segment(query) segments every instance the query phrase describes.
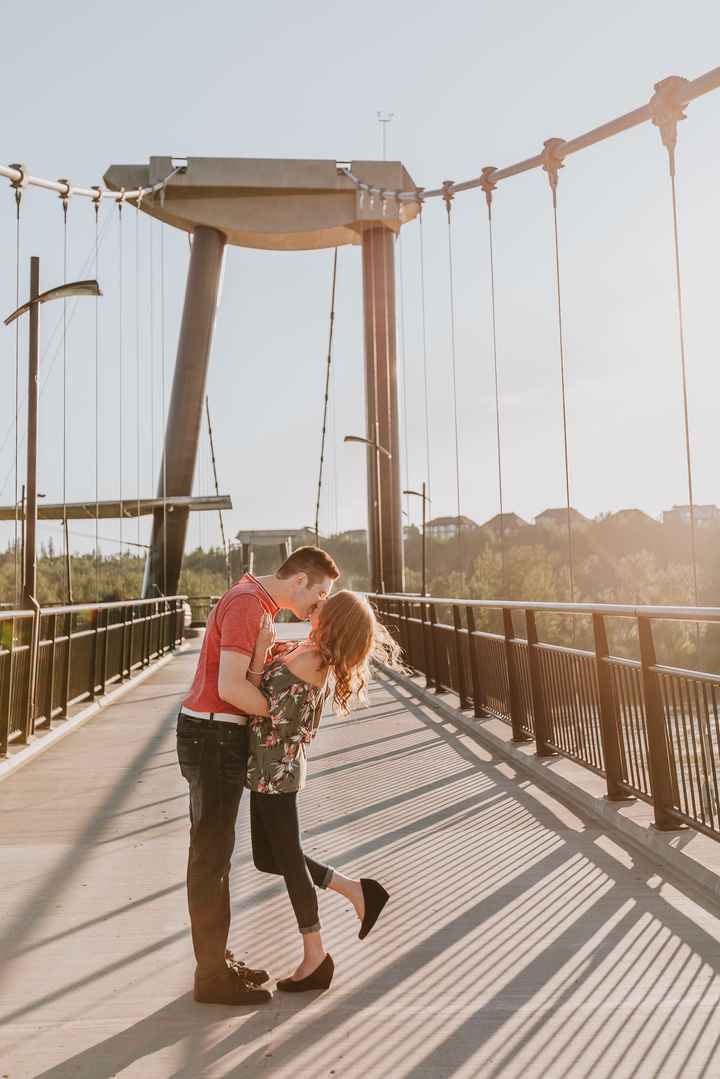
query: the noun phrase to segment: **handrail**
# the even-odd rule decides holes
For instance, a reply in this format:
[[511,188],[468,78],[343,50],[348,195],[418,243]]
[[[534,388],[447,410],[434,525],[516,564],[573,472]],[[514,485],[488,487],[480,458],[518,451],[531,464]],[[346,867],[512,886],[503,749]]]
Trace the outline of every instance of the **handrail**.
[[[400,593],[368,593],[382,619],[400,644],[409,668],[425,674],[427,690],[457,692],[459,709],[473,707],[476,718],[492,717],[511,725],[513,742],[534,741],[540,758],[561,754],[606,777],[608,799],[621,801],[632,795],[652,802],[656,827],[666,831],[689,825],[720,841],[720,744],[717,727],[720,702],[717,644],[713,635],[698,633],[698,657],[712,658],[714,673],[658,662],[657,648],[663,634],[653,619],[704,622],[720,622],[720,608],[471,600]],[[535,612],[593,616],[589,646],[561,645],[541,640]],[[611,653],[607,621],[615,617],[635,619],[639,658],[630,660]],[[479,628],[476,609],[502,610],[502,630],[491,635]],[[438,608],[450,607],[453,618],[440,622]],[[524,625],[514,623],[514,612],[524,615]]]
[[367,593],[369,599],[424,603],[435,606],[444,605],[501,610],[526,610],[549,613],[588,615],[595,614],[614,617],[661,619],[704,622],[720,622],[720,608],[710,607],[686,607],[641,605],[552,603],[541,601],[479,600],[448,597],[422,596],[418,594],[398,593]]
[[[186,601],[188,597],[184,595],[174,595],[172,596],[160,596],[147,599],[134,599],[101,603],[74,604],[61,606],[41,607],[39,611],[40,616],[67,614],[72,614],[87,611],[105,610],[144,605],[175,601]],[[35,611],[26,609],[16,610],[8,610],[0,609],[0,620],[24,618],[34,618]]]
[[0,757],[6,755],[11,742],[26,742],[41,728],[49,729],[56,717],[68,718],[70,705],[103,695],[109,684],[122,682],[178,646],[184,637],[185,595],[175,595],[41,608],[33,600],[33,609],[0,611]]

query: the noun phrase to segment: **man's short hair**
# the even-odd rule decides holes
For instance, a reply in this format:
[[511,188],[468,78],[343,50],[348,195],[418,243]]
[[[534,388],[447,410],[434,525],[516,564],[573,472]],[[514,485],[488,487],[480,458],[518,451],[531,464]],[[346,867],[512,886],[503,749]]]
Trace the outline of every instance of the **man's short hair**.
[[285,561],[276,572],[276,576],[281,579],[286,579],[300,573],[305,573],[310,584],[314,584],[323,578],[329,578],[335,581],[340,575],[340,570],[331,556],[324,550],[315,546],[303,546],[294,551]]

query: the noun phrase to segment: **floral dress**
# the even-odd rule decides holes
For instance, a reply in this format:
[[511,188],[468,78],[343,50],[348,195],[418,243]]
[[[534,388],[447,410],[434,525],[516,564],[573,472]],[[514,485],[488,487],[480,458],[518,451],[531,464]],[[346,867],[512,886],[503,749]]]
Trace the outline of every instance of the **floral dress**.
[[305,786],[307,766],[305,746],[313,739],[319,725],[326,694],[325,687],[318,687],[304,681],[292,672],[281,659],[275,659],[265,669],[259,687],[269,700],[269,715],[265,717],[249,717],[249,753],[246,786],[259,793],[289,793],[301,790]]

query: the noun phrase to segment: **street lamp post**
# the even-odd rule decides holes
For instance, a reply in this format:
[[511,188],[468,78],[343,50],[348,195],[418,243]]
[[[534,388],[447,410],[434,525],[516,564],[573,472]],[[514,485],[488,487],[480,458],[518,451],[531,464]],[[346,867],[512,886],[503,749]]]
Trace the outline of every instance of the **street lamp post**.
[[39,306],[49,301],[84,295],[101,296],[97,280],[85,280],[66,284],[43,293],[39,292],[40,260],[36,255],[30,259],[30,299],[5,319],[4,325],[8,326],[25,313],[29,313],[28,396],[27,427],[27,464],[24,543],[23,602],[25,607],[36,608],[37,554],[36,550],[37,508],[38,386],[39,348]]
[[344,443],[360,443],[371,447],[375,454],[376,475],[375,488],[375,529],[377,560],[375,590],[381,593],[385,592],[384,579],[383,553],[382,524],[380,506],[380,486],[381,482],[380,461],[380,453],[384,454],[388,459],[392,460],[392,455],[379,441],[379,423],[375,421],[375,439],[368,439],[360,436],[348,435],[344,437]]
[[427,596],[427,566],[426,543],[426,508],[427,504],[430,500],[426,493],[426,484],[423,480],[421,491],[409,489],[403,491],[403,494],[419,497],[422,501],[422,595]]

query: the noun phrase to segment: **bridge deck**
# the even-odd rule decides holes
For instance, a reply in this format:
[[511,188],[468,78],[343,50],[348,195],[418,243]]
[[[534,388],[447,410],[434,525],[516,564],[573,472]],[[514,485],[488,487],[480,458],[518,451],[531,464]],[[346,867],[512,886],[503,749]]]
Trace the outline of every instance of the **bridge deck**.
[[[374,684],[371,707],[347,721],[328,717],[316,746],[302,806],[307,849],[347,871],[380,876],[392,893],[391,905],[368,942],[359,943],[352,914],[334,894],[321,895],[321,914],[338,969],[328,994],[276,998],[256,1012],[195,1005],[189,991],[192,969],[184,890],[187,831],[185,786],[175,764],[173,729],[178,699],[191,674],[195,654],[183,654],[85,727],[0,785],[2,911],[0,915],[0,1076],[81,1079],[230,1076],[454,1077],[607,1078],[720,1076],[720,918],[660,875],[658,868],[527,783],[515,783],[511,771],[447,722],[424,712],[387,681]],[[298,954],[298,939],[282,883],[257,875],[249,859],[244,799],[232,882],[236,952],[284,976]]]

